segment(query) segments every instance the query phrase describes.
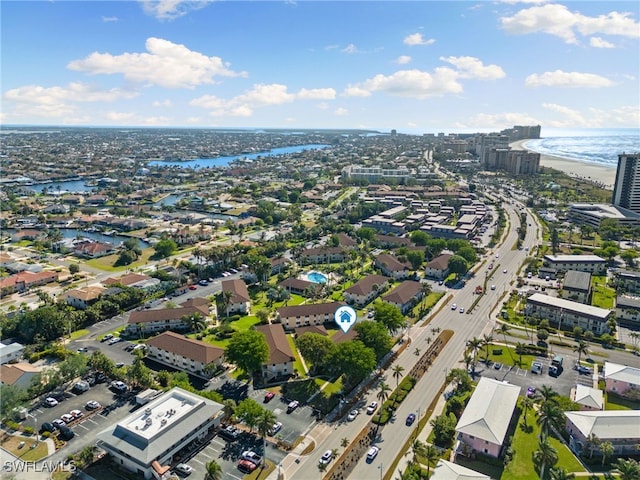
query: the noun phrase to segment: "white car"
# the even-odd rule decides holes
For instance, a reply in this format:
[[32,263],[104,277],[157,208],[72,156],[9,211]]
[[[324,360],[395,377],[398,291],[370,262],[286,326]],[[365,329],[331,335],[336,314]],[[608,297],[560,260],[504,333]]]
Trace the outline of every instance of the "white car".
[[455,303],[451,305],[451,310],[455,310],[457,309],[457,305]]
[[507,269],[504,269],[503,272],[504,273],[506,274],[507,273]]
[[66,422],[65,422],[61,419],[54,419],[52,422],[53,425],[58,429],[63,426],[66,426]]
[[460,307],[459,311],[460,313],[464,313],[464,308],[462,307]]
[[496,290],[496,285],[491,285],[491,290]]
[[82,417],[84,414],[83,412],[77,409],[73,409],[75,410],[71,410],[70,413],[74,418],[75,419]]
[[63,414],[61,417],[61,418],[65,423],[66,424],[71,423],[74,419],[73,415],[69,414]]
[[347,418],[348,421],[354,421],[357,416],[359,412],[357,411],[359,410],[353,409],[355,410],[351,410],[348,415]]
[[370,462],[374,460],[379,452],[380,448],[376,446],[372,446],[368,451],[367,453],[366,460]]
[[54,407],[58,405],[58,401],[55,398],[51,397],[47,397],[45,400],[44,404],[48,407]]
[[374,401],[370,403],[366,410],[367,414],[372,415],[376,410],[378,406],[378,402]]
[[88,410],[95,410],[100,408],[101,407],[100,403],[94,400],[93,400],[86,402],[85,408]]
[[282,428],[283,424],[280,422],[275,422],[273,426],[269,432],[269,434],[273,436],[274,435],[278,433]]
[[180,473],[184,475],[190,475],[194,470],[192,467],[186,464],[182,463],[176,465],[175,470]]
[[256,465],[260,465],[262,458],[256,453],[250,450],[249,450],[242,452],[241,457],[242,459],[250,461]]
[[331,450],[327,450],[322,456],[320,460],[321,465],[322,464],[326,464],[330,463],[333,458],[333,453]]

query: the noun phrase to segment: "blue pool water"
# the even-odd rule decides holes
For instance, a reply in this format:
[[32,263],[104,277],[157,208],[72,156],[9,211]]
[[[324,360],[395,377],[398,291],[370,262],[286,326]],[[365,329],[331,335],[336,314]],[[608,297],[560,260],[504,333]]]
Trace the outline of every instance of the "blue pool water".
[[327,283],[327,276],[321,273],[317,272],[311,272],[307,274],[307,276],[308,280],[314,283],[318,283],[323,284]]

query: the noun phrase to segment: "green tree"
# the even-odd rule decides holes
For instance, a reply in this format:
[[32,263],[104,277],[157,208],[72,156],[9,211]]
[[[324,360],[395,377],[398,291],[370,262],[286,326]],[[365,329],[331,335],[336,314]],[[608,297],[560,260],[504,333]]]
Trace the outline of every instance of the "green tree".
[[547,438],[551,429],[560,427],[563,417],[563,413],[555,402],[545,402],[538,408],[538,416],[536,421],[541,429],[541,438]]
[[205,480],[223,480],[223,471],[222,467],[218,464],[216,460],[212,460],[207,462],[205,466],[206,473]]
[[232,335],[225,351],[225,356],[228,361],[234,363],[246,373],[251,374],[260,371],[263,364],[267,361],[269,353],[269,348],[264,336],[261,333],[254,330],[248,330],[241,332],[237,332]]
[[195,332],[199,332],[205,329],[207,324],[206,320],[202,314],[195,312],[195,313],[181,317],[182,321],[187,325],[190,331]]
[[533,453],[533,457],[535,462],[539,465],[539,478],[543,480],[545,476],[545,471],[547,466],[553,466],[557,463],[558,459],[557,451],[551,445],[548,440],[545,438],[540,440],[538,447],[538,450]]
[[415,231],[411,232],[410,237],[411,241],[417,246],[426,246],[428,241],[430,237],[431,238],[428,234],[420,230],[413,230]]
[[567,472],[567,470],[563,468],[557,467],[559,468],[554,468],[550,469],[550,480],[571,480],[575,479],[575,474]]
[[550,239],[552,250],[552,255],[556,255],[559,249],[560,242],[559,233],[556,227],[552,225],[550,233]]
[[473,338],[467,341],[466,345],[469,350],[471,350],[473,357],[473,361],[472,366],[474,374],[477,362],[477,353],[483,345],[483,340],[474,336]]
[[[390,350],[392,346],[392,340],[390,334],[383,324],[378,322],[366,320],[358,323],[353,327],[357,333],[357,339],[359,340],[374,351],[376,356],[376,360],[379,360],[385,356]],[[334,344],[329,340],[332,345]]]
[[583,355],[588,355],[589,353],[588,344],[584,341],[582,340],[581,339],[573,349],[573,353],[574,352],[578,353],[578,365],[581,361],[582,354]]
[[640,476],[640,464],[637,460],[631,459],[625,459],[621,458],[612,464],[619,476],[619,480],[637,480]]
[[225,399],[223,402],[223,416],[222,418],[223,422],[228,422],[232,417],[235,413],[236,409],[236,402],[232,399],[228,398],[230,399]]
[[126,370],[127,378],[135,385],[147,388],[153,385],[153,377],[152,370],[144,364],[143,360],[138,357],[133,362]]
[[79,273],[80,269],[80,267],[78,263],[70,263],[68,269],[69,267],[69,273],[72,275]]
[[430,471],[431,467],[435,465],[438,461],[440,457],[440,454],[438,450],[434,445],[429,444],[424,447],[422,458],[423,457],[426,462],[427,468],[427,480],[430,476]]
[[402,377],[402,375],[405,369],[404,367],[398,364],[392,367],[392,374],[393,378],[396,380],[396,393],[398,393],[399,383]]
[[406,257],[407,255],[407,259],[411,264],[413,269],[417,271],[423,263],[425,259],[425,253],[420,250],[412,250],[407,252]]
[[533,399],[532,399],[528,397],[524,397],[521,402],[521,406],[523,411],[523,415],[524,425],[526,429],[528,426],[527,421],[527,417],[528,411],[532,409],[534,404]]
[[385,383],[387,382],[381,381],[378,386],[378,392],[376,396],[377,398],[381,404],[385,402],[388,399],[391,389],[388,384]]
[[92,351],[92,353],[87,362],[89,367],[93,368],[92,369],[103,373],[107,376],[111,376],[115,370],[115,363],[102,352],[98,350]]
[[27,393],[25,390],[14,385],[0,384],[0,402],[0,415],[2,419],[10,416],[14,409],[21,407],[27,399]]
[[390,334],[394,334],[398,330],[406,323],[400,310],[397,306],[384,302],[374,304],[374,320],[383,324]]
[[600,449],[602,456],[602,464],[604,467],[604,465],[606,461],[614,452],[614,446],[611,442],[607,441],[604,441],[600,443]]
[[252,398],[247,398],[239,402],[235,410],[235,416],[249,427],[251,432],[255,426],[257,426],[264,410],[262,406]]
[[357,383],[364,378],[375,368],[376,364],[375,354],[372,349],[368,348],[359,340],[342,342],[334,348],[328,356],[327,363],[335,374],[343,373],[346,378],[346,383],[353,385]]
[[262,467],[266,466],[267,458],[266,438],[273,427],[277,419],[276,415],[270,410],[263,408],[258,417],[257,422],[258,433],[262,437],[263,443],[263,453],[264,457]]
[[316,371],[326,365],[326,360],[328,356],[334,348],[334,344],[329,337],[323,335],[311,332],[307,332],[296,338],[295,343],[300,352],[306,361],[311,364],[313,370]]
[[473,264],[478,261],[476,260],[478,259],[476,251],[473,247],[469,246],[465,246],[461,248],[455,253],[465,259],[468,263],[469,264]]
[[451,272],[456,274],[456,278],[458,279],[467,273],[469,268],[468,263],[464,258],[458,255],[452,255],[449,259],[448,263],[448,267]]
[[61,377],[65,382],[81,376],[88,370],[88,359],[83,355],[73,354],[68,356],[63,361],[58,363],[58,371]]
[[169,257],[174,254],[177,249],[177,244],[172,240],[167,238],[161,240],[156,244],[154,248],[155,252],[154,257],[160,259]]
[[472,380],[467,371],[463,369],[459,368],[449,370],[447,374],[446,379],[447,384],[451,383],[455,383],[455,389],[457,393],[462,393],[470,391],[472,387]]
[[457,423],[457,420],[453,412],[448,415],[443,414],[430,421],[433,428],[434,438],[434,443],[438,446],[444,448],[448,448],[452,445],[455,434],[455,427]]

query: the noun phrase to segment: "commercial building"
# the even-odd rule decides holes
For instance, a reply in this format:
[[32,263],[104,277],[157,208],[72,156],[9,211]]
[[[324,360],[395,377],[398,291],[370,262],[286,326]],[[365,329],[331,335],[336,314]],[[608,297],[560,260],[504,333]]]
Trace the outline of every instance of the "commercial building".
[[204,439],[214,429],[218,426],[223,415],[223,405],[179,388],[174,388],[147,404],[144,409],[139,409],[121,421],[97,434],[98,446],[112,456],[115,463],[121,467],[147,479],[160,479],[171,467],[176,460],[176,455],[195,441]]
[[608,322],[613,317],[613,311],[560,298],[554,297],[539,293],[535,293],[527,298],[527,303],[525,307],[525,311],[527,315],[534,316],[541,319],[548,319],[551,325],[559,329],[570,330],[578,326],[584,331],[588,330],[599,336],[609,331]]
[[618,206],[607,204],[581,203],[570,204],[567,213],[568,222],[578,225],[589,225],[598,231],[601,221],[605,219],[612,219],[624,226],[640,226],[640,214],[633,212],[632,211]]
[[623,153],[618,156],[618,163],[613,193],[612,202],[615,205],[640,214],[640,153],[630,154]]
[[596,255],[591,254],[579,255],[567,255],[561,254],[559,255],[544,255],[543,260],[548,267],[556,269],[557,272],[565,272],[572,270],[597,274],[606,271],[606,260]]

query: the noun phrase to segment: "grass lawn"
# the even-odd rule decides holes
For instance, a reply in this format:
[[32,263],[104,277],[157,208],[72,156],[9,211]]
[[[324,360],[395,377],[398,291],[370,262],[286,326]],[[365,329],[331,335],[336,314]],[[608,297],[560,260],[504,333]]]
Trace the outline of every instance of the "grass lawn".
[[263,468],[259,468],[250,474],[243,476],[244,480],[253,480],[266,479],[269,475],[276,467],[274,463],[266,459],[266,466]]
[[293,334],[291,334],[286,336],[295,358],[294,363],[294,371],[297,372],[300,377],[305,378],[307,377],[307,373],[304,367],[294,341]]
[[627,399],[616,395],[609,392],[610,393],[605,393],[605,410],[640,410],[640,402]]
[[[536,357],[532,355],[522,355],[521,357],[516,353],[515,348],[507,347],[500,345],[492,345],[489,346],[489,358],[491,361],[501,363],[510,366],[516,364],[521,361],[521,368],[529,368]],[[484,347],[478,351],[478,359],[484,360],[485,357],[486,347]],[[494,338],[498,341],[499,337],[497,334]],[[499,351],[502,353],[495,353]]]
[[[35,448],[30,448],[36,441],[35,436],[30,437],[26,437],[14,435],[5,435],[1,444],[3,448],[11,453],[21,460],[24,461],[37,461],[48,455],[48,448],[45,442],[39,442]],[[23,446],[19,448],[20,442],[24,442]]]
[[250,315],[248,316],[242,317],[238,320],[231,323],[232,328],[233,328],[237,331],[248,331],[251,327],[260,323],[260,320],[256,316]]
[[592,305],[602,308],[608,309],[612,309],[616,293],[615,290],[606,285],[606,277],[602,276],[593,276],[593,288]]
[[147,265],[151,256],[155,253],[155,248],[147,248],[142,250],[142,254],[137,261],[127,265],[115,267],[114,264],[117,260],[120,254],[115,254],[93,259],[87,261],[86,264],[91,267],[106,271],[114,271],[114,272],[127,270]]
[[[512,449],[514,453],[512,460],[505,468],[502,476],[500,480],[538,480],[538,475],[533,462],[532,455],[537,449],[540,433],[540,428],[536,423],[536,417],[535,412],[530,409],[527,413],[527,423],[532,429],[530,433],[526,433],[520,426],[524,419],[524,412],[521,416],[513,436]],[[555,468],[565,468],[568,472],[584,472],[586,471],[582,465],[569,449],[556,438],[550,436],[550,443],[557,452],[558,456],[558,461]]]
[[79,329],[81,330],[77,330],[71,333],[71,339],[74,340],[88,334],[90,330],[86,329]]

